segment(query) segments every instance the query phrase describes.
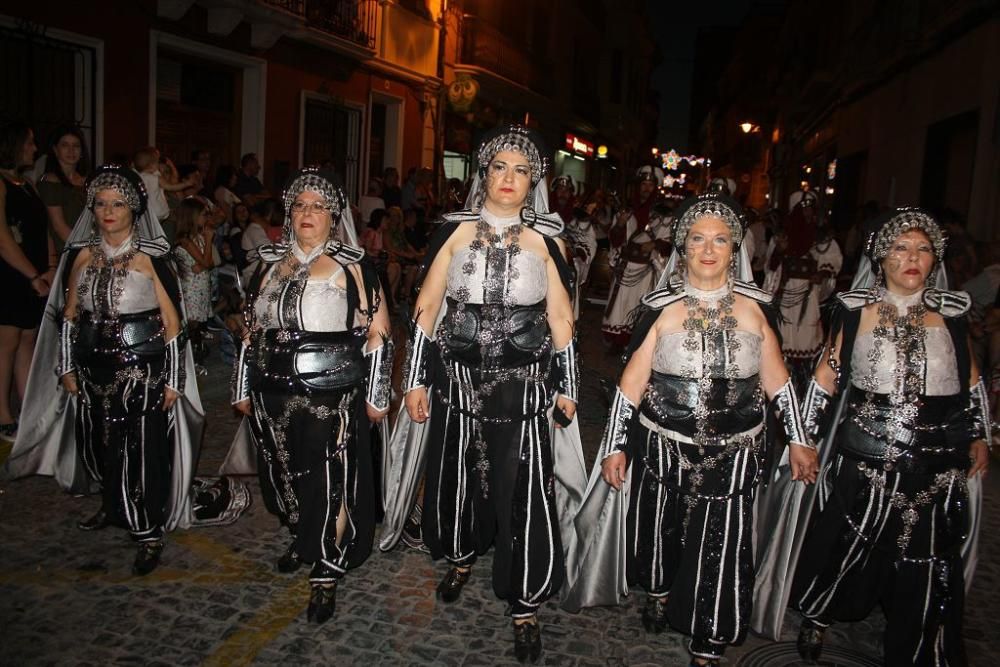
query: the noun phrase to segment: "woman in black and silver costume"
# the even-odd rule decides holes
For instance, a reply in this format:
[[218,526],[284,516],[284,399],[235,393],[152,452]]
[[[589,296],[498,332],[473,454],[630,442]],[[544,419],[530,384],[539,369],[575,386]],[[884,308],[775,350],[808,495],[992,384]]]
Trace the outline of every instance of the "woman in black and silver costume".
[[[487,136],[478,150],[479,172],[470,195],[471,209],[447,215],[426,258],[404,379],[405,404],[392,439],[386,528],[381,547],[393,547],[412,504],[421,473],[427,472],[422,508],[423,538],[434,559],[446,558],[451,566],[436,590],[442,602],[457,601],[477,556],[494,544],[493,587],[497,596],[509,603],[514,624],[516,658],[536,661],[542,650],[536,610],[560,588],[564,575],[563,542],[584,483],[583,459],[574,415],[579,381],[570,300],[572,280],[562,241],[555,237],[563,230],[560,217],[548,213],[544,177],[549,160],[534,132],[519,126],[500,127]],[[552,430],[553,418],[563,427]]]
[[[87,205],[69,238],[49,304],[40,342],[45,345],[35,356],[26,405],[29,427],[21,432],[5,471],[6,475],[54,474],[63,486],[76,492],[89,492],[91,479],[102,487],[101,510],[78,526],[84,530],[96,530],[112,524],[125,526],[139,545],[132,572],[145,576],[159,564],[165,529],[191,524],[189,492],[202,414],[196,385],[190,377],[181,298],[174,265],[160,227],[147,212],[147,193],[134,170],[111,165],[98,168],[87,184]],[[67,394],[52,396],[51,374],[54,370]],[[75,437],[75,447],[62,444]]]
[[[629,584],[639,584],[647,593],[642,619],[647,632],[660,633],[669,625],[689,636],[693,664],[715,664],[722,658],[726,645],[743,641],[748,627],[753,586],[753,551],[754,496],[763,466],[767,399],[775,401],[781,414],[795,478],[814,482],[817,469],[815,451],[803,431],[795,396],[782,357],[770,296],[748,281],[750,266],[739,251],[744,229],[741,207],[726,195],[712,193],[690,198],[678,210],[673,226],[675,253],[661,286],[642,298],[645,308],[630,345],[591,482],[590,495],[575,522],[581,535],[566,608],[617,603]],[[628,496],[628,510],[622,526],[624,501],[604,483]],[[603,529],[599,517],[611,505]]]
[[863,619],[879,601],[886,613],[885,662],[889,665],[965,665],[961,634],[964,593],[962,549],[970,534],[970,512],[967,480],[985,471],[988,463],[989,411],[984,385],[970,352],[965,316],[971,303],[968,294],[937,288],[946,243],[938,223],[924,210],[905,208],[887,213],[865,248],[871,271],[855,283],[858,288],[838,295],[829,339],[810,385],[804,407],[807,430],[828,436],[833,449],[825,466],[821,510],[805,537],[791,598],[805,616],[797,644],[804,659],[818,659],[825,629],[831,622]]
[[256,448],[257,467],[266,506],[292,534],[291,544],[276,564],[280,572],[295,572],[303,562],[312,564],[307,619],[321,624],[334,615],[336,585],[348,569],[361,565],[369,554],[374,536],[375,503],[368,420],[379,422],[389,411],[389,378],[392,356],[389,321],[378,279],[355,240],[353,223],[345,195],[331,174],[310,167],[292,176],[283,196],[286,213],[283,243],[259,248],[261,265],[250,282],[245,314],[247,334],[234,370],[233,403],[248,416],[248,426]]

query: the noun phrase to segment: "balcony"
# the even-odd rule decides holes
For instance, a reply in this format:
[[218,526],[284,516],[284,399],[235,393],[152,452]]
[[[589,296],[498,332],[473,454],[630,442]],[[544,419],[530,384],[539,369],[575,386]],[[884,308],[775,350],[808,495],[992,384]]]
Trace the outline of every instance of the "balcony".
[[521,86],[537,91],[541,90],[541,73],[528,48],[510,39],[493,26],[475,16],[465,15],[462,22],[461,63],[481,69]]
[[304,19],[306,26],[351,42],[365,49],[375,49],[378,12],[378,0],[262,0],[263,4],[279,9]]

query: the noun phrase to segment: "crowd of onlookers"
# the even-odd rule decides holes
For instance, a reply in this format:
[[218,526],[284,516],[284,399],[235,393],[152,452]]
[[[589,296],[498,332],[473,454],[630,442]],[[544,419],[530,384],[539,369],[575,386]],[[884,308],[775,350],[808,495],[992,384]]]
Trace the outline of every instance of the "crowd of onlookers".
[[[208,150],[194,150],[189,156],[165,155],[154,146],[144,146],[129,156],[118,156],[112,162],[127,162],[141,177],[149,197],[149,213],[158,220],[175,252],[191,336],[200,373],[210,340],[218,337],[224,358],[235,353],[235,333],[241,326],[244,289],[255,268],[254,250],[282,237],[284,214],[279,190],[266,187],[260,178],[261,166],[255,153],[243,155],[238,166],[222,163]],[[53,129],[37,147],[32,129],[22,122],[4,125],[0,142],[3,182],[0,195],[11,188],[37,202],[34,218],[6,209],[0,217],[0,267],[15,280],[25,280],[30,295],[42,304],[53,282],[59,255],[86,204],[85,181],[94,166],[84,132],[73,124]],[[398,308],[408,304],[433,223],[443,213],[464,207],[464,184],[453,178],[440,201],[436,194],[433,173],[427,168],[411,168],[402,182],[397,169],[389,168],[369,179],[365,194],[351,204],[356,236],[381,273],[390,304]],[[0,437],[12,439],[17,430],[16,407],[24,392],[38,321],[18,321],[0,316]],[[47,264],[34,268],[24,257],[23,232],[44,226],[52,246]]]
[[[127,158],[146,186],[151,214],[160,222],[177,258],[192,340],[199,365],[204,361],[210,337],[219,336],[224,357],[235,353],[235,332],[240,329],[244,287],[255,269],[253,250],[281,238],[284,218],[280,192],[267,188],[260,179],[261,166],[255,153],[243,155],[238,166],[222,163],[207,150],[194,150],[183,163],[148,145]],[[43,300],[53,282],[59,254],[86,203],[85,182],[93,163],[83,131],[71,124],[50,131],[43,146],[36,146],[31,128],[19,122],[4,126],[0,140],[0,192],[38,199],[37,219],[10,208],[17,197],[5,196],[0,218],[0,272]],[[403,180],[395,168],[370,177],[364,194],[351,204],[356,237],[380,272],[389,302],[396,309],[407,307],[434,224],[444,214],[464,208],[468,183],[450,178],[439,193],[431,169],[412,168]],[[1000,366],[1000,308],[996,307],[1000,280],[1000,243],[979,244],[967,233],[960,215],[945,210],[940,219],[950,238],[946,266],[951,287],[969,291],[975,303],[972,319],[973,344],[978,360],[987,368]],[[16,405],[26,383],[37,323],[26,322],[0,307],[0,436],[11,437],[16,431]],[[845,259],[839,289],[846,289],[860,258],[868,228],[881,211],[876,202],[866,202],[849,228],[829,231],[840,243]],[[783,218],[779,210],[757,213],[750,208],[748,243],[755,275],[763,272],[764,253],[771,237],[782,230]],[[575,199],[595,219],[600,247],[607,247],[606,230],[617,206],[611,192],[581,192]],[[28,262],[22,245],[31,228],[43,224],[52,243],[48,261]],[[1000,374],[994,372],[994,392],[1000,394]]]

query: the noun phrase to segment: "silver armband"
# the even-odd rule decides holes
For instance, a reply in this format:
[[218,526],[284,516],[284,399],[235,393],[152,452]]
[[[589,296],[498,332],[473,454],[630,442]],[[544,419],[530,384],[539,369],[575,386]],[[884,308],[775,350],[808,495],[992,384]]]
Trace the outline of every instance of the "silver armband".
[[981,378],[974,386],[970,388],[970,404],[969,411],[974,423],[973,429],[976,439],[982,439],[989,443],[992,436],[992,426],[988,396],[986,388]]
[[612,403],[600,452],[602,459],[619,452],[627,452],[628,436],[631,423],[637,412],[636,406],[624,395],[620,388],[616,388],[616,392]]
[[577,350],[576,349],[575,340],[571,340],[563,349],[554,351],[553,356],[552,374],[553,384],[558,394],[578,403],[580,379]]
[[775,400],[781,413],[782,422],[786,436],[790,444],[795,444],[816,450],[804,427],[795,391],[790,378],[775,395]]
[[821,423],[829,408],[832,396],[812,378],[805,394],[803,414],[804,420],[804,428],[807,435],[815,443],[818,439]]
[[404,367],[403,382],[403,389],[404,393],[419,387],[426,387],[429,383],[429,370],[432,341],[417,323],[413,321],[411,338],[408,342],[406,363]]
[[366,394],[366,403],[379,412],[388,410],[390,404],[391,390],[390,380],[393,358],[394,346],[391,338],[385,337],[381,345],[365,354],[368,362],[368,374]]
[[183,334],[179,334],[166,343],[165,368],[165,385],[178,393],[183,395],[186,376],[186,342]]
[[233,372],[231,380],[231,404],[234,405],[250,398],[249,366],[248,362],[249,348],[243,341],[240,341],[237,356],[233,368]]
[[61,324],[59,342],[59,359],[57,369],[57,375],[60,377],[69,373],[76,371],[76,367],[73,347],[74,343],[75,323],[73,320],[64,317]]

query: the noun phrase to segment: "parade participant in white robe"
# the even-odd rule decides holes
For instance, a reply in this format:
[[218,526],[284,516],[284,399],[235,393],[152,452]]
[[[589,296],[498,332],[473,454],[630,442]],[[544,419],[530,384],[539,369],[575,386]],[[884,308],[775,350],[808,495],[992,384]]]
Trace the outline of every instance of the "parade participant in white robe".
[[843,264],[843,257],[838,243],[827,233],[820,230],[816,195],[807,191],[792,196],[793,206],[782,232],[774,237],[769,245],[765,266],[764,289],[774,295],[774,300],[779,309],[783,351],[797,391],[801,395],[809,381],[815,359],[821,348],[824,336],[820,307],[834,292],[837,277]]
[[619,212],[609,232],[609,237],[612,250],[610,260],[613,272],[611,289],[602,324],[602,331],[607,342],[623,348],[631,337],[635,311],[642,297],[656,286],[671,250],[670,235],[670,218],[656,206],[658,189],[663,184],[663,172],[659,168],[644,166],[637,171],[638,180],[637,189],[630,206]]

